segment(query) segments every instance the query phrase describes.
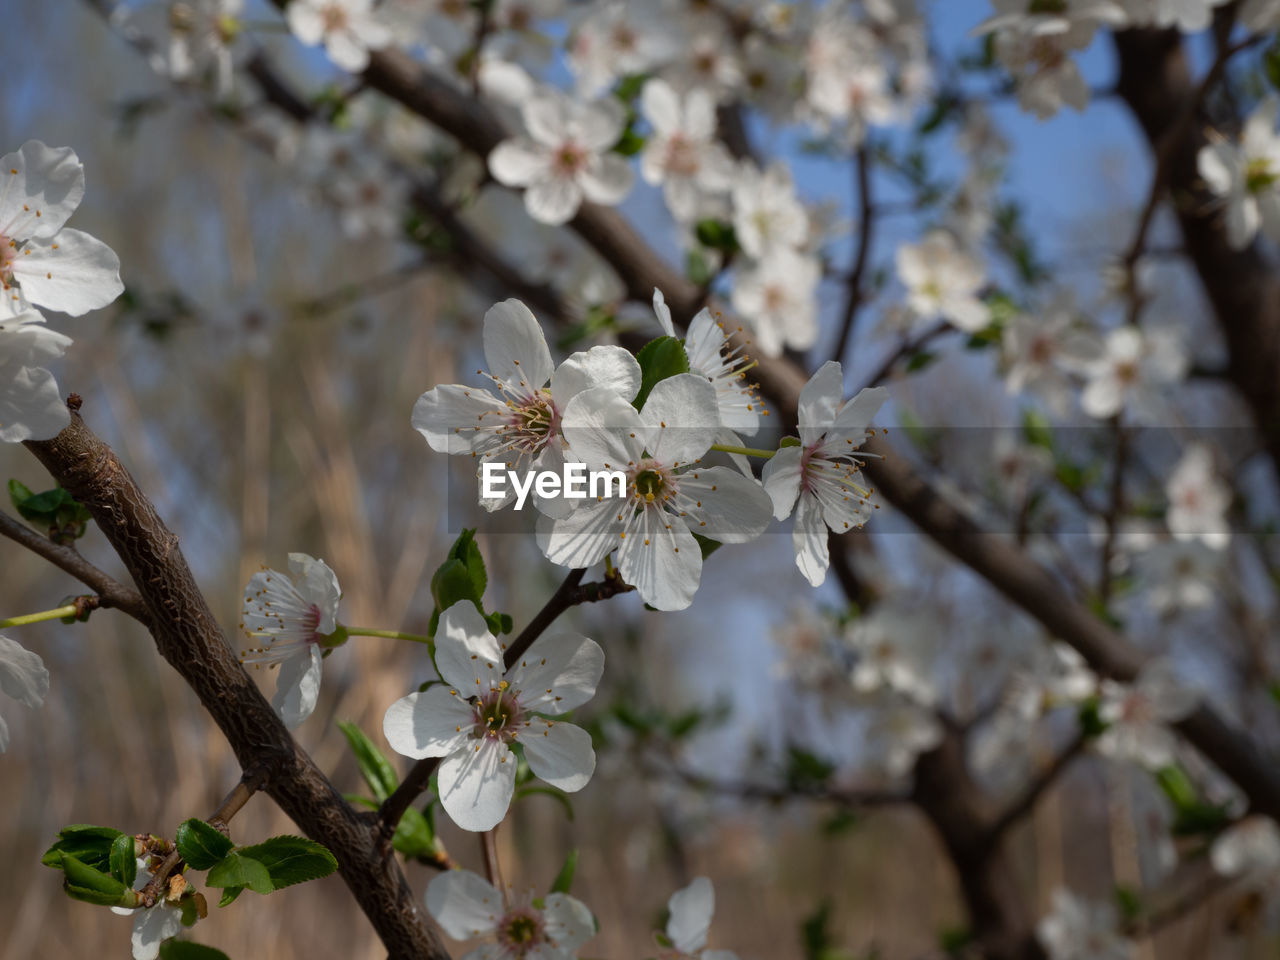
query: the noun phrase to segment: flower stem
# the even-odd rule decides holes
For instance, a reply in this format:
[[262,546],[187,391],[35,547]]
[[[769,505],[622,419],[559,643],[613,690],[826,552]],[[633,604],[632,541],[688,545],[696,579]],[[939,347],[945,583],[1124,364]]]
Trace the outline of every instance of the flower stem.
[[715,443],[710,446],[712,450],[733,454],[738,454],[746,456],[751,456],[769,459],[775,455],[776,451]]
[[25,625],[77,616],[79,612],[76,604],[69,604],[51,610],[0,620],[0,628]]
[[364,636],[403,640],[432,645],[433,641],[430,637],[403,632],[360,627],[346,627],[347,633],[351,636]]

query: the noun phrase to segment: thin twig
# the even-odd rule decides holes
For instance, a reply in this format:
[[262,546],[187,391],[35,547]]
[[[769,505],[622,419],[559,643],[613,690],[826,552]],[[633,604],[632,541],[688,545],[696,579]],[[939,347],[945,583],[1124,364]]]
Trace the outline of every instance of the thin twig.
[[850,273],[838,340],[832,354],[832,360],[843,361],[856,319],[858,310],[864,299],[863,281],[872,243],[872,231],[875,217],[871,192],[869,151],[864,143],[858,147],[855,159],[855,165],[859,210],[859,234],[853,267]]
[[996,841],[1011,827],[1032,811],[1041,797],[1057,780],[1071,762],[1084,751],[1089,740],[1086,736],[1078,733],[1053,759],[1046,767],[1031,778],[1016,797],[997,814],[986,832],[992,843]]

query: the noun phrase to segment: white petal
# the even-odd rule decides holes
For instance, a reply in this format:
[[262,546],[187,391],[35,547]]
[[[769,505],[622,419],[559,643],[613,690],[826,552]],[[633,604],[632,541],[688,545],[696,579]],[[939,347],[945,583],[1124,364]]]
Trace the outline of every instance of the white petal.
[[801,466],[803,457],[803,449],[798,446],[781,447],[764,466],[762,472],[763,485],[773,504],[774,517],[779,520],[783,520],[790,516],[799,493],[802,474]]
[[14,276],[21,286],[22,294],[29,303],[75,316],[109,305],[125,290],[119,275],[120,264],[118,257],[106,244],[79,230],[64,229],[52,241],[37,241],[30,244],[14,262]]
[[525,755],[533,773],[548,784],[568,792],[575,792],[582,789],[588,783],[595,768],[595,758],[590,735],[576,725],[560,721],[549,721],[536,717],[520,732],[519,740],[524,746]]
[[692,138],[698,140],[711,140],[715,135],[717,126],[715,101],[707,89],[695,88],[686,94],[684,102],[684,130]]
[[604,669],[604,654],[599,645],[590,639],[575,633],[558,633],[540,637],[508,675],[513,693],[518,696],[522,707],[538,713],[559,714],[569,711],[588,701],[595,693]]
[[499,741],[486,739],[469,744],[444,759],[438,769],[438,782],[442,806],[453,821],[464,830],[480,832],[492,829],[505,817],[514,789],[517,763],[509,748]]
[[580,901],[564,893],[552,893],[546,896],[543,912],[546,923],[546,931],[558,949],[568,956],[574,956],[580,947],[595,935],[595,927],[592,912]]
[[828,440],[838,444],[847,438],[853,440],[855,445],[861,444],[865,438],[865,433],[872,420],[889,397],[888,389],[881,387],[863,388],[854,398],[841,407],[836,417],[833,427],[828,434]]
[[15,320],[0,322],[0,442],[18,442],[29,439],[43,440],[57,435],[71,420],[53,374],[37,365],[60,356],[72,340],[45,327],[34,311],[26,311]]
[[617,205],[628,195],[634,183],[634,173],[628,161],[618,154],[610,153],[594,158],[578,175],[577,181],[586,197],[590,202],[608,205]]
[[458,384],[439,385],[420,396],[415,404],[411,419],[412,426],[424,436],[433,450],[455,455],[471,453],[476,449],[476,430],[493,423],[508,410],[503,403],[486,390]]
[[844,395],[844,387],[842,367],[838,361],[827,361],[807,382],[801,392],[798,405],[798,420],[801,440],[806,447],[812,444],[833,424]]
[[594,468],[625,469],[628,464],[639,460],[645,431],[639,414],[629,401],[609,387],[598,387],[579,393],[568,402],[563,413],[561,429],[574,458]]
[[685,609],[690,605],[699,583],[702,565],[700,548],[682,519],[653,508],[644,509],[639,522],[632,525],[618,552],[619,567],[626,582],[633,584],[644,601],[659,610],[667,611]]
[[[665,301],[665,297],[661,290],[655,287],[653,295],[653,308],[659,324],[665,335],[675,337],[676,335],[670,309]],[[690,355],[689,358],[692,365],[693,359],[692,352],[687,342],[686,348]],[[710,317],[709,311],[705,309],[698,314],[700,318],[704,312]],[[692,324],[690,330],[690,340],[692,337]]]
[[690,463],[704,455],[711,446],[720,427],[717,399],[714,388],[704,376],[685,373],[659,381],[652,389],[640,414],[645,430],[643,444],[653,457],[667,465]]
[[37,708],[41,706],[49,690],[50,676],[40,656],[24,648],[11,638],[0,635],[0,692],[30,708]]
[[575,568],[588,567],[598,562],[623,542],[619,536],[624,526],[618,514],[625,501],[606,499],[599,502],[589,499],[580,503],[568,516],[556,519],[547,533],[539,538],[540,546],[549,560],[560,565]]
[[626,114],[622,103],[613,96],[602,100],[587,104],[577,104],[571,123],[574,139],[583,147],[594,152],[607,151],[618,142],[625,124]]
[[526,137],[502,141],[488,156],[488,167],[491,174],[499,183],[513,187],[523,187],[548,177],[550,168],[550,153]]
[[335,572],[322,560],[316,559],[304,553],[289,553],[288,558],[290,571],[295,585],[304,600],[314,605],[320,611],[320,620],[317,626],[317,632],[326,636],[336,630],[336,618],[341,592]]
[[322,654],[318,644],[308,644],[295,655],[289,656],[279,662],[276,691],[272,699],[272,706],[290,729],[295,728],[308,718],[315,708],[322,676]]
[[669,917],[666,930],[667,935],[673,942],[677,950],[683,953],[695,953],[704,948],[715,906],[714,889],[707,877],[698,877],[688,886],[674,893],[668,901]]
[[491,933],[504,912],[504,905],[500,893],[479,875],[467,870],[449,870],[435,876],[429,884],[425,897],[427,910],[449,937],[459,940],[468,940]]
[[444,756],[463,746],[475,722],[474,712],[469,704],[444,684],[436,684],[421,692],[415,692],[394,702],[384,715],[383,732],[390,746],[399,754],[416,759]]
[[566,223],[576,214],[581,205],[583,197],[583,189],[575,179],[565,176],[554,176],[534,183],[526,190],[524,198],[526,209],[531,218],[541,223],[554,226]]
[[[724,543],[742,543],[757,539],[768,525],[773,511],[773,501],[758,481],[726,466],[694,470],[680,478],[681,507],[689,514],[692,529],[698,533]],[[701,504],[687,504],[688,499]]]
[[529,391],[541,388],[551,378],[554,368],[543,330],[530,310],[518,299],[508,299],[492,306],[485,314],[483,329],[483,346],[489,373],[510,386],[520,386]]
[[639,364],[629,350],[615,345],[598,345],[588,350],[574,353],[561,364],[552,377],[551,386],[552,397],[559,409],[563,411],[571,399],[579,393],[591,388],[609,388],[629,404],[638,391],[642,376]]
[[813,587],[820,586],[824,581],[829,564],[828,541],[828,529],[817,501],[811,494],[801,494],[794,516],[793,541],[797,567]]
[[52,148],[39,141],[29,140],[17,151],[0,157],[0,234],[11,240],[46,239],[53,237],[65,224],[82,200],[85,188],[84,170],[74,151],[70,147]]
[[161,903],[153,907],[137,911],[134,915],[134,920],[131,941],[133,952],[133,960],[157,960],[162,942],[175,936],[182,930],[181,911]]
[[349,73],[359,73],[367,68],[369,61],[369,54],[367,49],[354,32],[345,29],[329,32],[325,38],[325,48],[326,52],[335,65]]
[[563,145],[569,132],[567,116],[569,101],[563,94],[553,90],[530,98],[523,107],[522,118],[529,133],[538,143],[553,149]]
[[441,677],[459,691],[464,698],[487,692],[501,680],[504,674],[503,659],[501,648],[472,602],[464,599],[450,606],[440,617],[436,638],[436,665]]
[[289,28],[297,39],[305,45],[312,46],[318,45],[324,37],[324,21],[319,9],[302,2],[292,2],[286,9],[286,18]]
[[652,125],[659,136],[665,136],[680,129],[682,112],[678,95],[666,81],[654,78],[646,83],[641,94],[641,106],[646,119]]

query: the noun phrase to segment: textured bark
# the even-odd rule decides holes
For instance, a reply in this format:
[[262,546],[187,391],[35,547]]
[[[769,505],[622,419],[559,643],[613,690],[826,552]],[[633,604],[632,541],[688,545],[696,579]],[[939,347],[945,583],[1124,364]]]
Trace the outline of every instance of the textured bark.
[[73,412],[71,425],[52,440],[27,444],[56,480],[86,506],[130,572],[146,607],[157,648],[193,690],[226,737],[243,769],[265,769],[268,773],[264,789],[309,837],[327,847],[336,856],[341,874],[394,960],[445,960],[449,956],[429,922],[419,910],[413,894],[394,857],[382,858],[375,849],[372,818],[358,815],[298,745],[238,661],[195,582],[175,537],[112,451]]

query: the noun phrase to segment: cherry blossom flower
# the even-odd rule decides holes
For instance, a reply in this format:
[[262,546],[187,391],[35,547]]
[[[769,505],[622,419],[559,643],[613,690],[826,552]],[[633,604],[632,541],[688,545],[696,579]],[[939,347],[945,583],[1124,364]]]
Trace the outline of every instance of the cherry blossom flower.
[[1211,191],[1222,200],[1227,241],[1236,250],[1250,245],[1260,227],[1273,239],[1280,239],[1280,139],[1275,129],[1278,102],[1275,97],[1265,97],[1247,118],[1238,145],[1218,134],[1211,134],[1210,142],[1200,149],[1196,159],[1199,173]]
[[412,758],[443,757],[438,769],[439,792],[443,808],[460,828],[477,832],[492,829],[505,817],[514,789],[517,764],[510,745],[520,743],[533,774],[563,791],[574,792],[586,786],[596,766],[590,735],[572,723],[544,718],[562,714],[588,701],[594,694],[604,667],[604,653],[594,641],[572,632],[540,636],[515,666],[503,669],[503,649],[471,602],[461,600],[442,613],[436,637],[436,665],[444,682],[396,701],[384,716],[384,732],[393,750]]
[[1037,927],[1037,936],[1048,953],[1050,960],[1130,960],[1134,951],[1134,944],[1119,932],[1119,918],[1113,904],[1088,902],[1059,887],[1054,893],[1051,913],[1041,919]]
[[1166,658],[1156,658],[1144,667],[1133,684],[1127,685],[1104,679],[1101,684],[1101,699],[1098,710],[1099,716],[1108,726],[1095,743],[1099,752],[1113,759],[1134,762],[1153,770],[1169,765],[1174,759],[1177,738],[1168,726],[1190,715],[1199,706],[1199,693],[1183,684]]
[[1063,417],[1074,400],[1075,390],[1069,375],[1099,355],[1102,346],[1096,336],[1080,322],[1074,303],[1068,295],[1055,297],[1043,310],[1033,313],[1019,313],[1005,326],[1001,340],[1007,393],[1014,395],[1030,389],[1044,399],[1050,410]]
[[645,117],[654,130],[641,156],[641,172],[646,182],[655,185],[662,184],[667,205],[676,220],[688,221],[696,208],[699,191],[726,192],[733,183],[735,166],[726,148],[715,139],[717,126],[715,101],[705,90],[695,89],[681,97],[664,79],[654,79],[646,83],[641,95],[641,106]]
[[489,154],[488,165],[493,177],[506,186],[525,187],[524,200],[529,217],[550,225],[565,223],[576,214],[584,198],[592,202],[616,206],[632,188],[633,173],[625,158],[609,151],[621,136],[625,123],[625,110],[615,97],[592,103],[577,102],[553,88],[539,92],[525,102],[522,113],[524,124],[529,136],[503,141]]
[[683,39],[678,49],[678,56],[661,74],[676,90],[685,91],[696,89],[707,91],[717,103],[725,103],[743,84],[742,64],[735,50],[736,45],[725,27],[717,20],[704,21]]
[[305,45],[314,46],[323,43],[327,55],[341,69],[354,73],[363,71],[369,64],[369,52],[389,45],[393,38],[391,31],[374,13],[372,0],[291,0],[286,10],[286,19],[293,34]]
[[1224,554],[1207,546],[1201,538],[1191,539],[1172,539],[1155,542],[1135,558],[1134,568],[1136,577],[1135,590],[1155,613],[1163,616],[1182,610],[1204,609],[1212,605],[1220,595],[1223,587]]
[[731,951],[705,949],[715,906],[714,887],[707,877],[698,877],[691,884],[675,892],[668,900],[668,919],[664,937],[659,938],[672,950],[661,954],[664,960],[737,960],[737,955]]
[[575,76],[579,93],[588,97],[598,96],[620,77],[647,73],[657,64],[670,58],[678,49],[678,43],[665,27],[665,13],[655,0],[616,1],[589,5],[586,15],[573,29],[568,48],[568,63]]
[[734,235],[745,253],[756,259],[762,259],[779,249],[799,249],[806,243],[809,228],[807,213],[797,198],[789,168],[779,161],[762,172],[748,164],[732,190]]
[[770,522],[770,499],[757,482],[728,467],[699,467],[721,427],[715,390],[706,377],[688,372],[659,381],[653,388],[640,412],[610,389],[585,390],[567,404],[562,429],[576,455],[589,469],[620,470],[626,474],[625,499],[605,498],[583,501],[568,516],[539,527],[539,542],[546,556],[555,563],[575,568],[590,566],[617,549],[620,572],[646,603],[660,610],[679,610],[689,606],[698,587],[702,566],[701,551],[694,532],[723,543],[745,543],[759,536]]
[[[477,476],[486,462],[503,462],[509,471],[559,470],[564,461],[563,415],[569,402],[580,393],[597,388],[607,389],[628,403],[640,388],[641,374],[637,360],[621,346],[601,345],[573,354],[555,370],[542,329],[526,305],[511,298],[493,306],[484,316],[483,338],[488,374],[498,392],[457,384],[438,386],[420,396],[413,410],[412,423],[436,452],[474,456],[479,462]],[[535,494],[535,504],[541,512],[559,516],[567,511],[572,502],[562,499],[545,500]],[[503,498],[480,498],[480,503],[490,511],[507,505],[515,496],[509,483]]]
[[275,695],[271,705],[291,729],[300,725],[315,709],[320,685],[324,650],[345,640],[336,619],[341,593],[335,573],[323,562],[303,553],[289,553],[289,575],[268,568],[254,574],[245,588],[242,628],[250,637],[264,641],[260,646],[245,650],[240,657],[244,664],[279,666]]
[[71,147],[53,148],[32,139],[15,152],[0,156],[0,280],[6,295],[0,298],[0,318],[16,316],[36,306],[77,316],[111,303],[123,291],[117,255],[104,243],[81,231],[64,227],[84,197],[85,183],[84,169]]
[[1269,817],[1256,814],[1244,818],[1230,827],[1215,839],[1210,851],[1210,861],[1215,871],[1225,877],[1240,878],[1250,886],[1275,887],[1280,881],[1280,827]]
[[976,332],[989,324],[989,312],[977,295],[985,281],[985,270],[978,260],[959,248],[953,236],[946,231],[933,230],[918,245],[904,244],[897,249],[895,260],[899,278],[908,289],[907,304],[921,319],[940,317],[962,330]]
[[901,778],[911,771],[919,755],[934,749],[942,742],[945,732],[934,711],[887,689],[875,692],[866,704],[871,707],[865,732],[866,742],[870,752],[870,762],[892,779]]
[[1226,514],[1232,500],[1230,488],[1218,477],[1214,468],[1212,450],[1201,444],[1189,444],[1167,481],[1165,489],[1170,505],[1166,515],[1166,525],[1177,540],[1201,539],[1207,546],[1222,550],[1230,544],[1231,536]]
[[[704,375],[715,389],[721,426],[732,433],[724,438],[718,437],[716,441],[740,446],[737,434],[753,435],[759,430],[763,406],[757,395],[757,386],[745,380],[744,369],[748,360],[741,352],[742,347],[731,347],[726,333],[709,309],[704,308],[695,315],[688,328],[684,343],[691,373]],[[670,310],[661,291],[655,287],[652,306],[665,335],[675,337],[676,333]]]
[[56,436],[70,421],[70,416],[53,375],[41,365],[62,356],[71,340],[45,326],[43,319],[36,311],[28,310],[10,319],[0,319],[0,442],[18,442],[29,439],[42,440]]
[[[40,708],[48,692],[50,680],[49,674],[41,658],[10,638],[0,635],[0,692],[29,708]],[[6,722],[0,716],[0,754],[6,750],[9,742],[9,731]]]
[[574,960],[579,948],[595,935],[594,920],[590,911],[583,903],[565,893],[551,893],[538,900],[529,895],[514,898],[502,896],[498,890],[480,876],[465,870],[450,870],[435,876],[427,887],[426,904],[428,911],[450,937],[458,940],[485,939],[485,944],[463,956],[465,960]]
[[219,97],[226,97],[232,90],[233,66],[230,48],[242,28],[239,19],[243,11],[244,0],[182,0],[169,6],[169,40],[168,53],[169,73],[175,80],[184,81],[197,79],[211,66],[215,81],[215,89]]
[[816,260],[787,249],[780,249],[736,276],[731,299],[734,308],[751,324],[761,351],[771,357],[780,355],[785,347],[803,350],[813,346],[818,336],[816,293],[821,276],[821,267]]
[[802,389],[798,406],[800,446],[782,446],[763,468],[763,484],[773,503],[774,516],[781,521],[795,511],[793,538],[797,566],[813,586],[823,583],[828,565],[827,528],[839,532],[864,525],[870,514],[870,491],[858,481],[858,450],[868,437],[870,421],[889,395],[885,388],[867,388],[847,402],[843,402],[843,372],[839,361],[827,361]]
[[1105,340],[1102,355],[1080,366],[1088,381],[1081,396],[1081,406],[1085,413],[1095,418],[1106,419],[1130,410],[1138,420],[1152,420],[1159,414],[1161,389],[1182,381],[1188,366],[1187,355],[1174,335],[1168,330],[1142,330],[1135,326],[1126,326],[1110,331]]
[[852,621],[844,633],[845,644],[858,656],[850,677],[857,692],[869,693],[886,687],[919,705],[929,706],[936,701],[937,692],[932,673],[938,653],[938,643],[944,632],[943,624],[930,611],[906,610],[893,606],[878,605],[873,611]]
[[[162,943],[177,936],[182,930],[182,911],[170,903],[167,896],[161,898],[151,907],[128,908],[111,906],[111,912],[120,916],[133,917],[131,940],[133,960],[157,960]],[[150,860],[139,856],[133,889],[140,892],[153,877],[149,868]]]

